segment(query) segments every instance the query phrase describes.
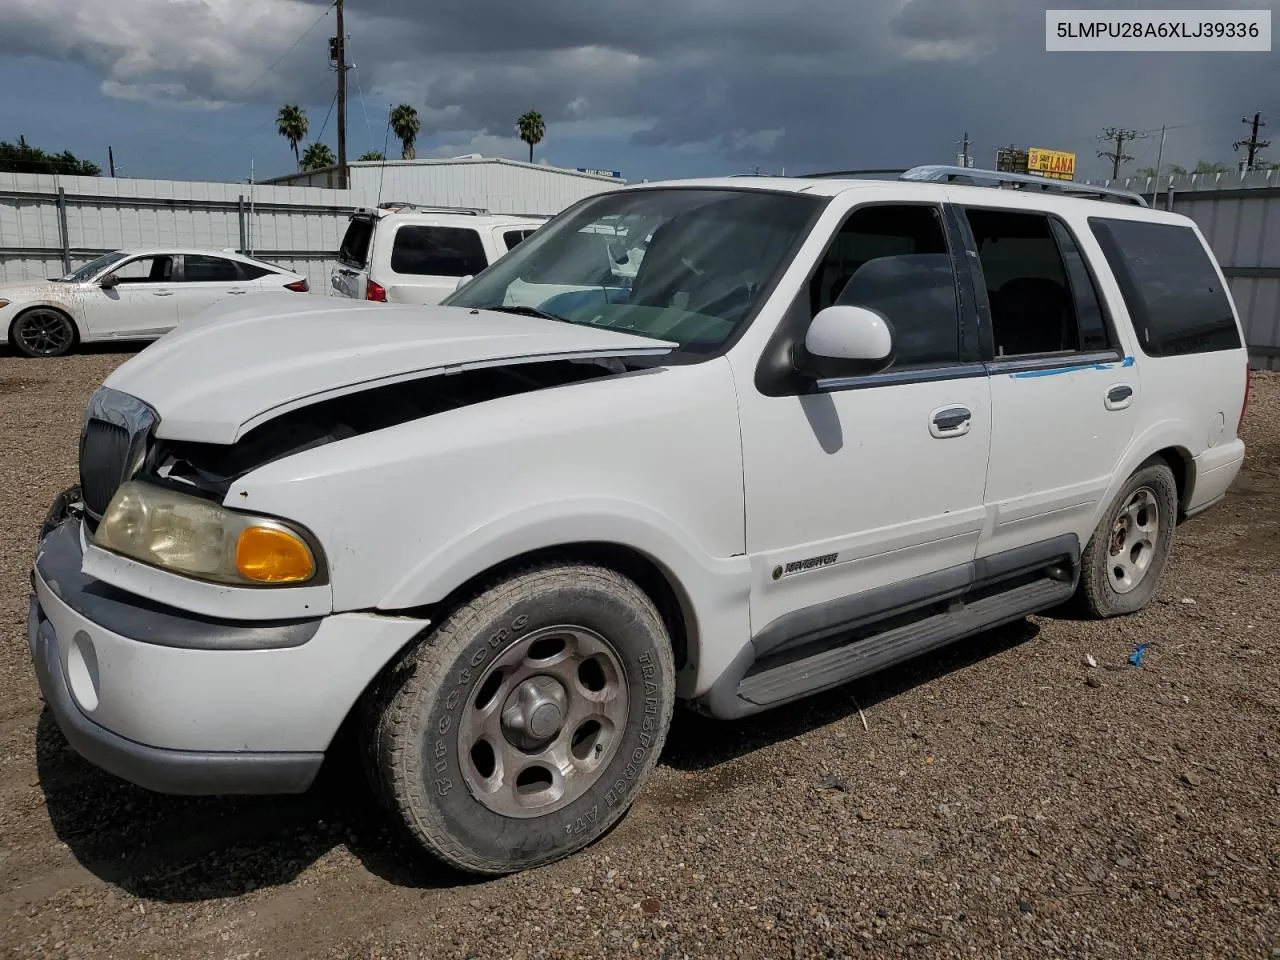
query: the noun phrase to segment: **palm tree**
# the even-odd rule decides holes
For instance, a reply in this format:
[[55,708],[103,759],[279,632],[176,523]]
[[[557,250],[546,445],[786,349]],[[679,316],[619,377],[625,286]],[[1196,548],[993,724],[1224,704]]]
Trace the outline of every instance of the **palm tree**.
[[410,160],[415,158],[414,141],[421,128],[421,124],[416,109],[407,104],[401,104],[391,111],[389,121],[392,131],[402,143],[402,159]]
[[336,162],[335,156],[328,145],[317,141],[308,146],[302,156],[301,163],[303,170],[308,171],[321,169],[334,166]]
[[1154,167],[1141,167],[1134,171],[1134,176],[1141,178],[1148,178],[1155,177],[1157,173]]
[[516,128],[520,139],[529,145],[529,162],[532,163],[534,146],[542,141],[545,136],[545,126],[541,113],[531,110],[521,115],[517,121]]
[[1224,163],[1218,162],[1212,162],[1200,160],[1192,172],[1196,174],[1213,174],[1230,172],[1230,167]]
[[295,161],[301,169],[301,162],[298,151],[298,146],[305,138],[308,131],[308,121],[305,113],[297,104],[286,104],[279,112],[277,119],[277,127],[279,134],[289,141],[295,156]]
[[359,161],[384,161],[385,159],[384,154],[380,151],[368,151],[359,156]]
[[1165,173],[1170,176],[1186,176],[1187,172],[1185,168],[1177,164],[1169,164],[1165,166]]

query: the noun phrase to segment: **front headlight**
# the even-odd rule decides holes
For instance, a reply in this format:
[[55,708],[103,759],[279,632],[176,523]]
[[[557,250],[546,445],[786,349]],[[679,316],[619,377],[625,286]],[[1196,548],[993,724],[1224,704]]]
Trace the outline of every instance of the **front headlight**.
[[312,580],[317,572],[316,556],[301,534],[281,521],[236,512],[209,501],[150,484],[131,481],[121,485],[107,507],[92,539],[99,547],[169,571],[199,579],[235,585],[298,584]]

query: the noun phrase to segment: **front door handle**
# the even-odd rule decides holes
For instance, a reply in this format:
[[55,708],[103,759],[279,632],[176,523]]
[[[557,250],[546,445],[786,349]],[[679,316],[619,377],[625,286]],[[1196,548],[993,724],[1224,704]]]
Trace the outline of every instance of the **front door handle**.
[[167,297],[173,295],[173,291],[153,291],[153,295],[159,297]]
[[1113,411],[1125,409],[1131,405],[1133,394],[1133,388],[1125,383],[1112,386],[1108,389],[1104,403],[1106,409]]
[[228,291],[230,295],[243,295],[246,291],[242,289],[233,289]]
[[933,411],[930,424],[930,432],[933,437],[941,439],[962,436],[968,433],[970,428],[972,415],[970,410],[962,406],[950,406]]

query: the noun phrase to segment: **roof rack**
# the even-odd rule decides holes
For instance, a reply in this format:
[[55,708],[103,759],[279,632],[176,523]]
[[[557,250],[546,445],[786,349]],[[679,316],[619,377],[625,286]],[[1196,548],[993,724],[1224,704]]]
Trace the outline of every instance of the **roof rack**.
[[897,179],[907,181],[946,182],[998,188],[1031,190],[1126,203],[1145,207],[1149,204],[1139,193],[1119,188],[1081,184],[1031,175],[945,165],[920,165],[903,172]]
[[377,209],[392,212],[397,212],[405,210],[434,213],[452,213],[468,215],[487,215],[489,211],[483,208],[454,207],[444,206],[421,205],[409,202],[388,201],[379,204]]

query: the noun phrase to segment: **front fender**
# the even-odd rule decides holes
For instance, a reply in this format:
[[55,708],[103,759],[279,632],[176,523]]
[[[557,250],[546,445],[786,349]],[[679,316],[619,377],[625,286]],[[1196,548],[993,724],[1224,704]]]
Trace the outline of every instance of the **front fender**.
[[746,556],[710,557],[668,519],[641,504],[617,498],[577,498],[543,503],[487,521],[450,542],[439,544],[388,591],[377,606],[382,611],[400,611],[439,602],[468,581],[505,561],[537,550],[586,543],[604,543],[633,549],[658,565],[681,600],[686,623],[689,659],[681,673],[680,696],[692,696],[706,689],[750,635],[749,606],[750,566]]

